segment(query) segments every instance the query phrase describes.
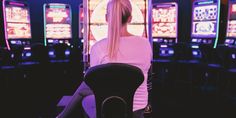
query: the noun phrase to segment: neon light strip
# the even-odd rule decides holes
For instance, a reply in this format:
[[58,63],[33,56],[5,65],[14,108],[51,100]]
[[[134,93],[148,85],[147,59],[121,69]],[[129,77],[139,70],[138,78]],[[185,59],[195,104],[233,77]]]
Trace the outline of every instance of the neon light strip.
[[212,48],[216,48],[218,43],[219,38],[219,34],[220,20],[220,12],[221,8],[220,4],[221,6],[221,2],[222,1],[218,0],[218,11],[217,24],[218,27],[217,28],[216,39],[215,40],[214,47]]
[[15,2],[9,2],[10,5],[21,6],[26,6],[24,4]]
[[10,48],[8,40],[7,28],[6,15],[6,8],[5,4],[6,0],[4,0],[2,1],[3,11],[4,20],[4,24],[5,32],[4,30],[5,34],[5,39],[6,45],[8,50],[10,50]]
[[44,13],[43,17],[44,15],[44,45],[47,46],[46,33],[46,5],[48,4],[44,4],[43,8],[44,6],[43,11],[43,15]]
[[215,3],[213,2],[215,1],[205,1],[203,2],[199,2],[198,5],[211,4]]
[[50,6],[50,8],[66,8],[66,6],[64,5],[52,5],[54,6]]

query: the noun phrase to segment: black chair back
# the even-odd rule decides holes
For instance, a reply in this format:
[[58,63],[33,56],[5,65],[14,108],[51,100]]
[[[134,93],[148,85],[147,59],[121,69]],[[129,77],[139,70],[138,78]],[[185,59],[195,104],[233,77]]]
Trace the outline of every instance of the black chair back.
[[93,90],[95,97],[96,100],[97,118],[132,118],[133,100],[134,94],[137,88],[140,86],[144,79],[144,76],[141,70],[137,67],[131,65],[119,63],[110,63],[108,64],[104,64],[89,68],[85,75],[85,81],[88,86]]

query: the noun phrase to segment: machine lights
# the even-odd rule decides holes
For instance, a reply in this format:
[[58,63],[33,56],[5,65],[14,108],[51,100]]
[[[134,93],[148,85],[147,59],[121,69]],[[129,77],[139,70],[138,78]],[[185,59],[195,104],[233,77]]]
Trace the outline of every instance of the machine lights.
[[66,50],[65,53],[66,56],[69,56],[70,55],[70,51],[68,50]]
[[198,45],[197,45],[190,46],[194,49],[199,49],[199,46]]
[[163,48],[167,48],[169,46],[165,45],[162,45],[159,47]]
[[194,56],[198,56],[199,55],[197,51],[193,51],[192,53]]
[[232,54],[232,59],[236,59],[236,54]]
[[55,56],[55,52],[53,51],[49,51],[48,54],[50,57]]
[[83,40],[82,38],[81,43],[84,43],[84,39]]
[[174,55],[174,50],[169,50],[168,53],[172,55],[173,53]]
[[153,39],[153,42],[158,42],[158,39]]
[[32,53],[31,52],[27,52],[26,55],[26,57],[31,57]]

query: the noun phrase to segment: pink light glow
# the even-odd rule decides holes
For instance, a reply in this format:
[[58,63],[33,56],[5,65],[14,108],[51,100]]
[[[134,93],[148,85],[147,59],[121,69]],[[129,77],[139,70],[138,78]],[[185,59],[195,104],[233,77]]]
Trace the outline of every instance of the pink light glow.
[[232,7],[232,12],[236,12],[236,4],[233,4]]
[[26,6],[24,4],[15,2],[9,2],[10,5],[21,6]]

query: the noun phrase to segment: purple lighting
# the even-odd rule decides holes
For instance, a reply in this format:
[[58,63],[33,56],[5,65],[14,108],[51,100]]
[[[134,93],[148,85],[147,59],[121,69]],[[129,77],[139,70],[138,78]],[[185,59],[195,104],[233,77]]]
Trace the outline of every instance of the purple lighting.
[[21,6],[26,6],[24,4],[15,2],[9,2],[10,5]]
[[232,54],[232,58],[235,59],[236,59],[236,54]]
[[48,55],[49,53],[49,56],[54,56],[55,55],[54,51],[49,51]]
[[27,54],[26,52],[26,57],[31,57],[32,54],[29,52]]
[[66,56],[70,55],[70,51],[68,50],[66,50],[65,53]]

